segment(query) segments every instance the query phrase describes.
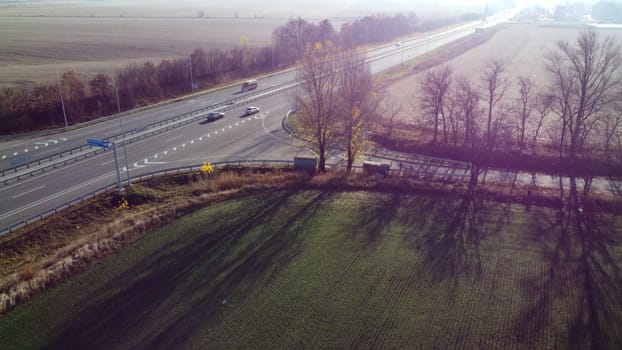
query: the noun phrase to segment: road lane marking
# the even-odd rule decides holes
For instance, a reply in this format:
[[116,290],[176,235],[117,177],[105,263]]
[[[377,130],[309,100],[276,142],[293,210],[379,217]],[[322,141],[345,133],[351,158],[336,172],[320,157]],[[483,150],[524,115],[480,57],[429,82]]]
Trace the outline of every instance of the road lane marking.
[[107,177],[113,176],[116,172],[110,172],[110,173],[102,175],[89,181],[79,184],[60,192],[58,192],[52,195],[29,204],[12,210],[4,214],[0,215],[0,220],[3,220],[18,213],[29,209],[35,207],[44,203],[62,196],[81,188],[90,185],[103,179]]
[[37,187],[27,191],[11,197],[13,199],[15,199],[24,196],[28,194],[44,188],[46,187],[46,185],[42,185],[42,186]]
[[4,155],[3,154],[2,159],[6,159],[6,155]]
[[165,143],[168,143],[175,140],[179,139],[183,137],[183,135],[179,135],[174,137],[173,137],[165,140]]
[[[102,166],[104,166],[115,162],[114,158],[113,160],[107,161],[99,164]],[[120,156],[119,155],[118,160],[122,160],[126,158],[122,157],[124,156]]]

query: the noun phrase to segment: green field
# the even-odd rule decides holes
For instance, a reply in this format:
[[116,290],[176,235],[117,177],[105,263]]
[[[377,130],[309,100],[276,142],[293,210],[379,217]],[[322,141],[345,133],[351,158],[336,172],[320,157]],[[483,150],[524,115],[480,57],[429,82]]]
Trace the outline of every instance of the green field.
[[477,348],[481,349],[542,348],[622,348],[622,285],[621,258],[622,232],[620,218],[576,207],[556,209],[482,201],[472,197],[454,198],[366,192],[283,191],[219,203],[197,212],[159,230],[0,318],[0,349],[55,348],[192,348],[311,348],[315,349],[338,348]]

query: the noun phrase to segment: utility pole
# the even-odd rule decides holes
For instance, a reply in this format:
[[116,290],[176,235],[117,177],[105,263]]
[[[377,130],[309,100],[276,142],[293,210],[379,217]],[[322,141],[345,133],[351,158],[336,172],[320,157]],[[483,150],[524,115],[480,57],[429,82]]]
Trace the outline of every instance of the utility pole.
[[[120,125],[122,136],[122,144],[125,161],[125,165],[127,178],[127,184],[129,188],[131,185],[131,180],[129,172],[129,167],[127,154],[125,142],[125,134],[120,105],[120,101],[119,96],[117,83],[115,78],[113,85],[115,92],[117,103],[119,118]],[[116,159],[116,147],[115,150],[115,161]],[[117,167],[118,169],[118,164]]]
[[191,84],[191,92],[193,93],[195,89],[194,90],[193,74],[192,69],[191,56],[189,56],[188,60],[189,64],[189,68]]
[[275,62],[274,47],[274,43],[272,46],[272,71],[276,70],[275,69]]
[[118,160],[116,146],[116,142],[114,142],[112,143],[113,153],[116,169],[117,189],[118,191],[122,191],[123,190],[121,182],[120,175]]
[[55,58],[53,57],[52,59],[55,70],[56,77],[61,104],[65,125],[65,131],[69,130],[68,129],[68,123],[64,102],[61,86],[57,67],[55,62]]

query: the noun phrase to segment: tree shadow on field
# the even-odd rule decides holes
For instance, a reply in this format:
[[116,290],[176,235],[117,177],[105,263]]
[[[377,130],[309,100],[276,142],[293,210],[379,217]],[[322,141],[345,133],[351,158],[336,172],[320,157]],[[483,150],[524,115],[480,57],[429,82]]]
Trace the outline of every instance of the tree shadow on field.
[[[453,292],[457,287],[458,281],[463,277],[471,277],[477,280],[481,277],[482,267],[480,245],[482,240],[489,235],[495,234],[503,228],[508,215],[491,216],[488,212],[492,204],[484,201],[482,196],[478,189],[480,175],[485,172],[485,168],[475,167],[471,171],[468,186],[465,192],[458,200],[438,200],[436,210],[430,213],[430,218],[421,234],[413,243],[423,251],[423,261],[421,267],[423,274],[430,277],[432,283],[453,282]],[[484,226],[491,220],[497,220],[494,225]]]
[[[567,187],[560,178],[560,205],[552,219],[544,217],[548,211],[542,210],[543,215],[534,218],[534,229],[540,232],[533,237],[542,245],[542,253],[548,263],[548,272],[545,276],[537,275],[522,281],[522,295],[533,302],[525,309],[514,323],[513,335],[520,343],[530,346],[545,346],[546,333],[550,333],[554,324],[568,326],[560,332],[567,337],[554,339],[554,348],[587,349],[622,349],[622,271],[620,267],[620,256],[614,256],[612,251],[619,250],[622,243],[622,227],[619,216],[608,213],[590,195],[591,178],[584,179],[580,190],[576,178],[570,178]],[[559,309],[568,311],[565,313],[555,313]]]
[[366,245],[378,243],[383,232],[388,229],[393,219],[394,219],[401,204],[401,195],[397,193],[390,193],[388,200],[379,195],[372,197],[377,199],[372,203],[367,202],[360,206],[361,210],[360,214],[361,218],[357,231],[365,235],[365,239]]
[[[291,192],[267,197],[256,206],[231,215],[242,215],[244,220],[230,220],[216,232],[208,234],[184,233],[161,250],[155,252],[100,289],[98,294],[81,301],[85,305],[84,310],[58,338],[51,348],[86,348],[90,349],[128,347],[151,348],[179,348],[192,335],[208,322],[218,318],[229,307],[222,302],[231,297],[233,292],[242,295],[264,283],[269,283],[280,270],[299,254],[302,237],[297,236],[297,227],[304,226],[307,220],[313,217],[322,204],[333,195],[329,192],[313,192],[311,198],[301,203],[293,203]],[[253,238],[247,238],[250,230],[255,230]]]

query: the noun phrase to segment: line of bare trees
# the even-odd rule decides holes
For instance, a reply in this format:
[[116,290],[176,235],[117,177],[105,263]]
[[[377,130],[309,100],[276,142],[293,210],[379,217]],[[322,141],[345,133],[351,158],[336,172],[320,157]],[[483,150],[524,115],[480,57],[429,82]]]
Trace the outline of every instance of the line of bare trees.
[[60,87],[69,123],[73,124],[89,120],[116,112],[115,83],[119,90],[121,110],[126,110],[183,94],[192,91],[191,78],[199,89],[209,87],[217,83],[272,70],[272,51],[271,47],[257,48],[244,45],[231,49],[215,49],[209,50],[195,49],[189,57],[162,61],[156,65],[151,62],[141,64],[131,63],[112,76],[101,73],[97,74],[86,83],[76,72],[70,70],[61,75],[59,84],[54,83],[37,85],[31,88],[5,88],[0,91],[0,133],[7,134],[47,128],[64,126],[64,122],[59,95]]
[[[474,157],[482,156],[483,152],[507,152],[520,155],[529,151],[533,155],[538,155],[538,149],[547,146],[555,151],[561,159],[574,161],[581,157],[602,157],[622,159],[622,107],[618,99],[622,91],[622,57],[620,45],[611,38],[600,40],[594,31],[581,32],[575,44],[564,41],[557,42],[557,49],[546,54],[546,65],[549,75],[549,85],[539,87],[528,77],[517,77],[514,87],[508,76],[505,64],[498,60],[488,61],[477,79],[457,75],[447,66],[427,72],[420,84],[420,96],[413,105],[414,112],[421,114],[424,125],[431,130],[431,146],[460,148]],[[517,98],[507,98],[507,91],[513,87],[517,88]]]
[[[157,65],[151,62],[141,64],[131,63],[111,76],[100,72],[88,82],[72,70],[63,73],[60,79],[60,92],[65,103],[68,124],[80,123],[116,112],[114,84],[118,86],[121,109],[125,110],[181,95],[195,90],[212,86],[216,84],[291,65],[302,59],[307,43],[328,42],[350,48],[359,45],[384,41],[419,30],[428,30],[451,23],[455,18],[441,18],[425,21],[420,21],[413,12],[406,16],[400,14],[393,16],[376,15],[363,18],[343,25],[340,32],[336,31],[329,20],[312,23],[300,18],[291,20],[274,30],[272,35],[273,45],[260,48],[248,46],[245,42],[233,49],[195,49],[189,58],[163,60]],[[0,90],[0,134],[9,134],[65,126],[58,86],[53,82],[32,87],[6,88]],[[474,15],[465,15],[460,20],[471,20]],[[190,85],[193,79],[196,86]]]

